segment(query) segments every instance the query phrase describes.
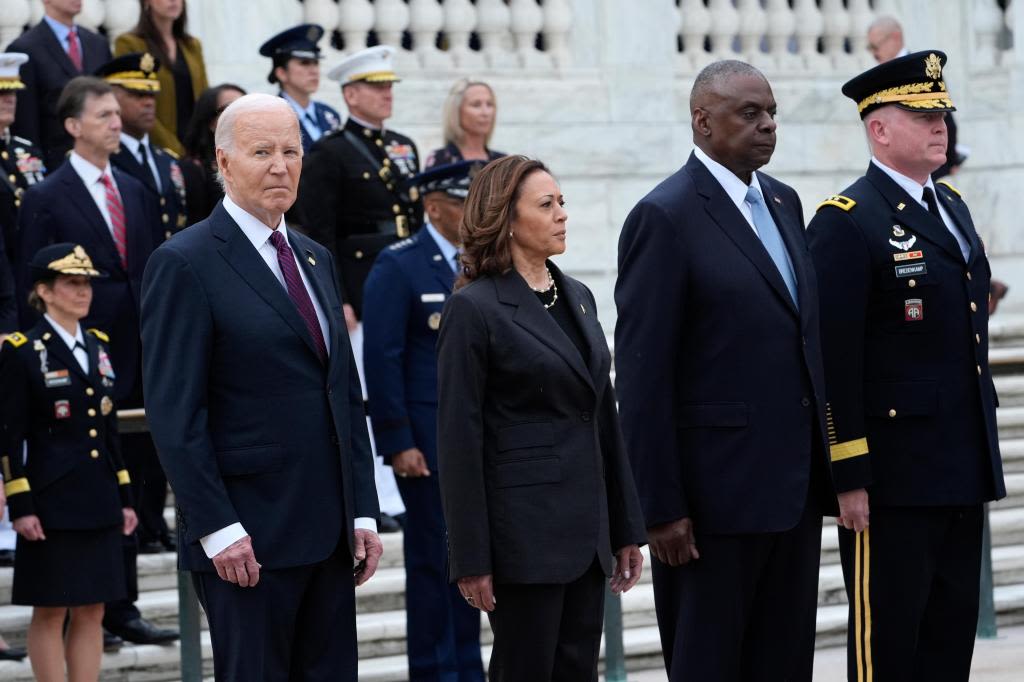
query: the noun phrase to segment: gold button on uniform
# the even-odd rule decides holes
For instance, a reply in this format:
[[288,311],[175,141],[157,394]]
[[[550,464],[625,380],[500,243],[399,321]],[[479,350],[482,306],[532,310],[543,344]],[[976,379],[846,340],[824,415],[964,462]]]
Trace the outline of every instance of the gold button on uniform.
[[980,335],[981,334],[977,333],[975,335],[976,344],[980,344]]
[[98,433],[96,429],[90,429],[89,432],[89,436],[93,438],[97,438]]
[[380,147],[383,146],[383,141],[379,138],[375,140],[376,145]]
[[912,279],[911,278],[908,282],[908,286],[911,288],[917,287],[916,286],[916,280]]
[[8,152],[6,150],[1,153],[0,152],[0,157],[4,160],[8,160],[9,156]]
[[972,301],[970,305],[972,312],[977,312],[977,308],[978,310],[976,303]]
[[17,177],[15,174],[11,174],[7,177],[11,183],[15,183],[17,181]]
[[368,172],[364,172],[362,175],[363,179],[365,180],[369,180],[370,178],[370,173]]
[[161,206],[165,206],[166,204],[166,199],[165,197],[161,197],[160,200],[160,204]]
[[895,409],[891,409],[888,412],[888,416],[891,418],[895,418],[897,413]]
[[393,208],[393,212],[396,214],[400,214],[401,212],[401,206],[398,204],[394,204],[392,208]]
[[88,416],[91,417],[95,417],[96,415],[96,410],[93,408],[89,408],[87,412]]
[[162,215],[162,222],[165,224],[169,223],[169,217],[166,213]]
[[972,276],[970,272],[968,272],[967,271],[966,276],[968,280],[972,280]]
[[357,259],[362,259],[364,255],[364,253],[360,250],[358,250],[354,252],[354,257]]
[[978,366],[977,364],[977,372],[979,376],[982,374],[982,369],[979,364]]
[[95,449],[94,449],[90,451],[90,457],[94,459],[100,458],[99,457],[99,451]]
[[86,395],[91,396],[93,396],[95,392],[93,388],[91,387],[87,387],[85,393],[86,391]]

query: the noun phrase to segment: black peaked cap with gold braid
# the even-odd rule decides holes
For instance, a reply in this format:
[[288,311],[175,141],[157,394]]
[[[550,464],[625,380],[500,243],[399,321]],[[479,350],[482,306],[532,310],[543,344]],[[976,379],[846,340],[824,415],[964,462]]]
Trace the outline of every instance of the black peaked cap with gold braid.
[[842,93],[857,103],[859,115],[862,119],[875,109],[890,104],[912,111],[930,111],[943,112],[956,111],[941,75],[946,61],[946,53],[936,50],[926,50],[899,57],[883,63],[853,78],[842,87]]
[[130,53],[115,58],[105,64],[95,71],[94,75],[103,79],[110,84],[122,87],[132,92],[155,95],[160,92],[160,84],[157,74],[161,64],[158,58],[148,53]]

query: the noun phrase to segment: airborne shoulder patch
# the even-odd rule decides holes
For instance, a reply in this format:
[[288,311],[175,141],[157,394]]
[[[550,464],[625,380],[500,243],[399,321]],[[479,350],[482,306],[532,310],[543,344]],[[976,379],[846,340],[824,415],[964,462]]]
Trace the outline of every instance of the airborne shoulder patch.
[[848,197],[837,194],[831,196],[819,204],[816,208],[816,212],[826,206],[833,206],[848,212],[856,205],[856,201]]

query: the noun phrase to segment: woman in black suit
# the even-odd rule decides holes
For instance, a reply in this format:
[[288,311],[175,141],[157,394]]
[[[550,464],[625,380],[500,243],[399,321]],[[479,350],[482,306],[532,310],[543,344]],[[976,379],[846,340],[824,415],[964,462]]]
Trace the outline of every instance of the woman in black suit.
[[[90,278],[100,276],[83,247],[64,243],[43,247],[29,263],[35,284],[29,301],[44,315],[30,331],[8,335],[0,351],[0,459],[10,513],[18,537],[14,569],[12,603],[34,607],[28,633],[28,649],[35,679],[44,682],[97,680],[99,674],[103,642],[101,626],[105,603],[126,597],[121,534],[130,535],[138,522],[132,508],[130,480],[119,451],[116,416],[112,399],[115,378],[108,353],[108,339],[102,331],[82,328],[78,322],[88,314],[92,296]],[[70,617],[65,636],[64,623],[69,611]]]
[[566,215],[559,186],[541,162],[513,155],[488,164],[472,181],[462,225],[464,271],[442,313],[438,350],[440,483],[449,537],[450,576],[468,602],[487,613],[495,636],[488,677],[494,682],[564,680],[568,682],[596,679],[606,576],[614,593],[629,590],[640,578],[645,527],[620,433],[613,390],[609,380],[610,357],[591,291],[563,273],[547,258],[565,251]]

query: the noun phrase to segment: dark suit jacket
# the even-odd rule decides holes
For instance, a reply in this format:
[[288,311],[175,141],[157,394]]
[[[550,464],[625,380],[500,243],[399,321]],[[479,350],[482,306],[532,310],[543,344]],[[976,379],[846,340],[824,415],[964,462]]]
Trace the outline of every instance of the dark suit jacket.
[[652,190],[628,215],[619,241],[619,275],[617,283],[616,372],[623,428],[648,526],[691,516],[699,532],[722,533],[776,532],[792,528],[800,519],[807,501],[814,457],[819,471],[827,469],[824,389],[815,276],[806,246],[799,198],[791,188],[762,173],[757,174],[767,204],[786,244],[796,275],[800,305],[798,312],[774,263],[754,231],[704,164],[692,155],[684,167]]
[[160,185],[158,189],[151,170],[140,163],[137,157],[123,146],[110,159],[112,164],[130,175],[144,185],[150,192],[159,205],[159,240],[162,241],[186,226],[187,212],[184,176],[179,162],[169,153],[151,141],[150,145],[160,177]]
[[846,199],[824,201],[807,230],[821,284],[823,340],[831,427],[833,474],[839,491],[867,487],[873,505],[969,505],[1005,496],[996,417],[997,399],[988,362],[988,321],[989,263],[965,202],[950,185],[936,184],[936,197],[971,245],[968,262],[948,229],[872,162],[864,175],[842,193]]
[[438,351],[439,402],[438,421],[438,452],[443,508],[448,530],[450,579],[491,573],[498,583],[567,583],[581,576],[598,557],[606,575],[611,573],[613,550],[646,540],[643,521],[621,436],[609,372],[611,360],[591,292],[580,282],[564,276],[558,304],[569,306],[590,350],[585,359],[515,269],[500,276],[482,278],[455,292],[443,309]]
[[344,324],[333,259],[322,246],[289,229],[289,240],[331,325],[327,343],[331,357],[326,368],[321,364],[308,331],[289,295],[221,204],[209,218],[175,235],[155,251],[146,270],[143,288],[142,319],[146,405],[154,441],[180,510],[179,555],[183,570],[213,570],[199,543],[200,538],[239,521],[252,538],[256,555],[266,570],[312,564],[328,558],[344,537],[351,549],[354,517],[379,517],[373,470],[360,384]]
[[26,265],[39,249],[51,243],[70,242],[83,246],[97,268],[109,276],[92,280],[93,298],[89,314],[82,322],[83,326],[99,328],[109,334],[111,341],[111,357],[117,378],[116,397],[120,402],[132,395],[137,401],[141,378],[138,373],[140,351],[138,311],[142,278],[146,262],[162,235],[158,230],[156,201],[140,183],[116,169],[111,169],[125,209],[127,231],[128,271],[123,268],[109,228],[87,188],[71,164],[62,165],[41,183],[32,187],[25,193],[19,217],[19,267],[16,278],[23,327],[30,327],[39,315],[27,306],[26,298],[33,281]]
[[56,113],[56,105],[61,92],[68,81],[77,76],[92,73],[111,59],[110,46],[105,38],[80,26],[76,26],[83,54],[83,72],[78,72],[52,30],[44,20],[20,36],[7,47],[6,52],[21,52],[29,55],[29,61],[21,66],[20,75],[27,88],[18,92],[16,118],[12,128],[12,133],[36,142],[43,150],[46,167],[51,173],[63,163],[66,153],[73,145]]
[[[412,237],[392,245],[380,253],[367,279],[364,291],[364,367],[377,452],[389,463],[392,455],[413,447],[422,451],[431,470],[437,470],[436,440],[433,436],[436,428],[436,417],[432,414],[428,424],[425,412],[435,413],[437,402],[437,366],[436,349],[441,311],[452,290],[455,275],[428,230],[421,230]],[[410,407],[417,405],[426,409],[410,411]]]

